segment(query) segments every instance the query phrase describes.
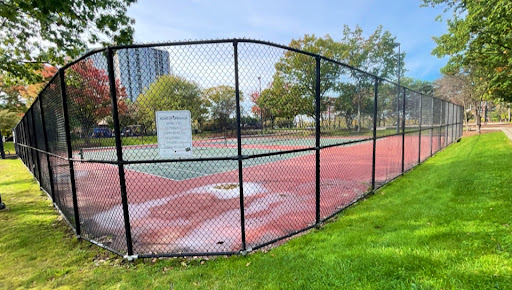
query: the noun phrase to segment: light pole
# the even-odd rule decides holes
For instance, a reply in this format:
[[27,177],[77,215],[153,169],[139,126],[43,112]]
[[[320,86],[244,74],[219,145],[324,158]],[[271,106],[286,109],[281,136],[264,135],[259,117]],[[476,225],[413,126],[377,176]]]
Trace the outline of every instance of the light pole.
[[[261,128],[261,134],[263,135],[264,128],[263,117],[263,110],[260,104],[260,112]],[[258,98],[261,98],[261,76],[258,77],[259,83],[259,89]]]
[[400,70],[401,58],[400,47],[400,43],[396,42],[392,44],[394,47],[398,47],[398,77],[397,84],[398,82],[397,97],[397,134],[400,133],[400,109],[400,75],[401,71]]

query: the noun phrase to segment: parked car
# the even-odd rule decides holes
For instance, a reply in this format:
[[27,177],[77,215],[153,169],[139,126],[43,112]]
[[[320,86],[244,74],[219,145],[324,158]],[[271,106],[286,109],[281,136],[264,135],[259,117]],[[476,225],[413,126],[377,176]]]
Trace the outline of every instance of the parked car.
[[108,128],[94,128],[92,133],[91,137],[96,138],[108,138],[113,137],[112,131]]

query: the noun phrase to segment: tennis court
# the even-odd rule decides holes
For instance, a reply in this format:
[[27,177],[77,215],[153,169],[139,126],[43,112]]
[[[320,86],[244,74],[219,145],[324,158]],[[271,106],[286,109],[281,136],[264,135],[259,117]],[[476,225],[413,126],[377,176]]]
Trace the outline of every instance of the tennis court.
[[[240,189],[237,160],[201,161],[148,163],[125,165],[125,173],[134,248],[142,254],[160,251],[179,252],[195,252],[205,249],[212,252],[237,250],[241,244]],[[315,218],[315,151],[303,151],[248,159],[243,161],[243,192],[245,211],[246,242],[248,246],[258,245],[308,226]],[[349,204],[370,190],[372,177],[372,159],[373,141],[364,141],[322,149],[320,156],[321,191],[320,210],[322,218]],[[93,235],[109,237],[109,244],[123,243],[123,214],[118,185],[106,182],[117,175],[117,167],[108,164],[78,163],[75,167],[80,208],[91,210],[82,210],[81,217]],[[376,183],[382,184],[401,173],[402,136],[392,136],[376,140]],[[408,134],[405,139],[406,151],[404,156],[407,169],[418,161],[419,136]],[[123,150],[132,158],[142,155],[158,157],[157,147],[149,144],[146,148],[135,148]],[[422,136],[422,148],[429,151],[431,136]],[[236,148],[221,147],[214,149],[227,154],[236,154]],[[253,152],[267,152],[270,150],[259,148]],[[97,207],[97,200],[102,200],[103,207]],[[96,150],[94,154],[107,154],[103,151]],[[437,144],[440,139],[435,136],[433,144]],[[200,154],[204,149],[199,149],[193,154]],[[93,210],[89,205],[96,204]]]
[[[173,180],[185,180],[239,169],[236,162],[214,161],[209,161],[208,166],[198,162],[174,162],[129,164],[124,168]],[[254,155],[291,150],[314,148],[315,144],[315,137],[299,138],[291,133],[265,136],[247,137],[242,138],[242,155]],[[198,140],[193,142],[192,154],[185,158],[230,157],[238,156],[237,138],[216,138]],[[123,146],[123,160],[128,161],[151,160],[162,160],[156,143],[147,145]],[[115,160],[116,156],[115,147],[99,147],[95,148],[82,149],[74,154],[79,158],[97,160]],[[265,158],[255,158],[250,161],[251,166],[255,166],[307,155],[315,153],[311,150],[289,154],[282,154],[272,155]],[[360,139],[356,137],[331,137],[322,139],[322,146],[344,143]]]
[[[266,42],[240,39],[228,39],[220,41],[171,43],[154,45],[113,47],[93,51],[59,70],[35,101],[15,129],[17,152],[79,236],[121,255],[144,257],[233,254],[267,246],[318,225],[339,211],[458,139],[461,135],[462,107],[404,87],[390,81],[352,68],[323,56]],[[131,55],[158,65],[158,74],[149,73],[149,66],[132,67]],[[91,140],[96,127],[113,129],[113,133]],[[297,71],[286,69],[289,59],[298,64]],[[102,81],[99,85],[86,86],[92,81]],[[140,87],[134,91],[135,78]]]

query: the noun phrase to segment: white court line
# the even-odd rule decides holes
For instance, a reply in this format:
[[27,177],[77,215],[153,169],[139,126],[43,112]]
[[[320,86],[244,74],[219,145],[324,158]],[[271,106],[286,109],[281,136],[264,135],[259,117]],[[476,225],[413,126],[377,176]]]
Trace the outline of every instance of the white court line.
[[[167,176],[162,176],[157,174],[151,173],[144,171],[128,168],[127,169],[125,165],[125,169],[141,173],[158,177],[175,181],[185,181],[208,176],[224,173],[237,170],[239,169],[237,169],[226,171],[217,172],[209,174],[187,170],[180,169],[180,170],[198,174],[202,174],[202,175],[184,179],[174,179]],[[157,166],[165,166],[163,165],[156,165]],[[152,166],[156,166],[154,165],[152,165]],[[151,163],[146,163],[149,164]]]

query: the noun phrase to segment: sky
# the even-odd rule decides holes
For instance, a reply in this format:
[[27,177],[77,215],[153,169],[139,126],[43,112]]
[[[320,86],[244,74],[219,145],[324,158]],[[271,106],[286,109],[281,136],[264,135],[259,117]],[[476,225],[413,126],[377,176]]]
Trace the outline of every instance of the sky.
[[347,25],[352,29],[358,24],[368,36],[380,25],[391,33],[401,45],[401,51],[406,53],[405,61],[406,75],[417,79],[432,81],[440,77],[440,68],[446,63],[446,59],[440,59],[430,54],[435,45],[432,36],[439,36],[446,31],[446,24],[435,20],[436,16],[443,13],[441,8],[421,8],[421,0],[311,0],[307,1],[275,0],[260,0],[256,1],[236,0],[219,0],[215,1],[201,0],[140,0],[129,8],[128,15],[135,19],[135,42],[142,43],[229,38],[248,38],[268,41],[288,45],[292,39],[299,39],[305,34],[314,34],[319,37],[328,34],[335,40],[341,39],[343,26]]

